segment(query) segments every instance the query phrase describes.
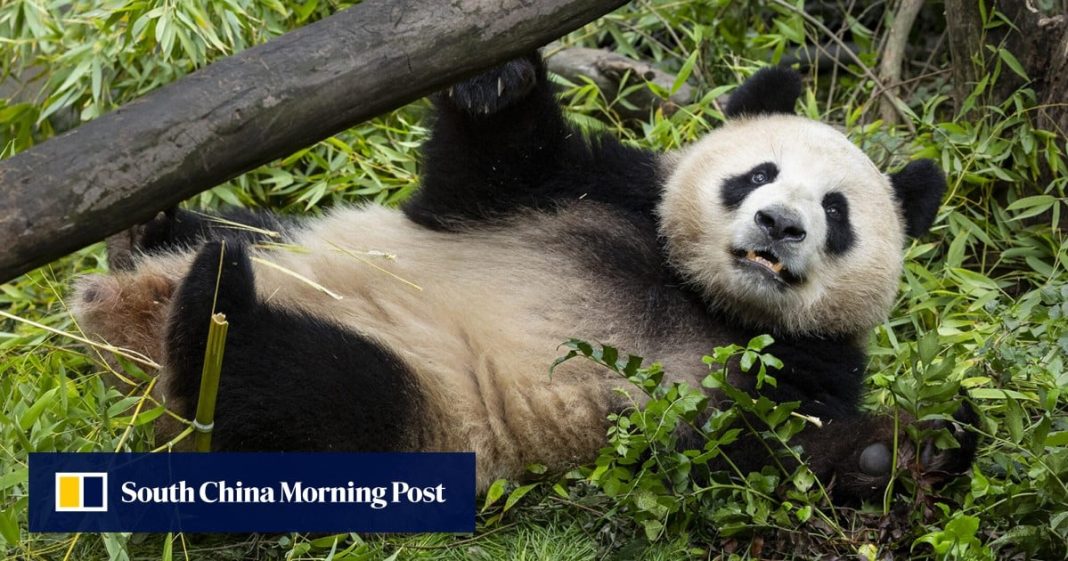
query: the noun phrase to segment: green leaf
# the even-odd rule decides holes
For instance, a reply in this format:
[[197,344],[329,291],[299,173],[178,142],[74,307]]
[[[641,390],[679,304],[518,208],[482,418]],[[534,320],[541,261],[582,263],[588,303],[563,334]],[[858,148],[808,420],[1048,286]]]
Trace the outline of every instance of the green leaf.
[[651,542],[656,541],[660,536],[664,529],[664,525],[658,520],[646,520],[642,522],[646,537]]
[[1068,446],[1068,431],[1060,431],[1048,434],[1045,440],[1045,445],[1051,447],[1064,447]]
[[917,344],[917,348],[920,361],[927,365],[931,364],[937,355],[941,344],[937,332],[931,331],[926,334]]
[[16,510],[17,506],[13,505],[8,508],[0,512],[0,538],[3,538],[7,545],[13,547],[18,545],[19,541],[19,528],[17,523],[18,517]]
[[698,56],[701,52],[698,48],[689,56],[678,73],[670,91],[674,94],[685,84],[686,80],[690,77]]
[[498,500],[503,496],[508,481],[504,479],[498,479],[492,483],[486,493],[483,506],[480,512],[484,512]]
[[29,430],[47,407],[55,400],[57,392],[60,388],[56,387],[46,392],[37,399],[26,411],[19,419],[19,427],[24,431]]
[[1022,65],[1018,60],[1011,52],[1004,48],[998,48],[998,55],[1012,71],[1025,80],[1029,80],[1029,76],[1027,75],[1026,71]]
[[774,339],[771,335],[765,334],[751,338],[747,345],[747,349],[755,351],[760,351],[774,343]]
[[533,483],[518,487],[510,493],[504,505],[503,511],[506,512],[510,509],[517,503],[527,494],[533,489],[539,485],[538,483]]
[[1055,197],[1048,195],[1036,195],[1022,198],[1005,207],[1006,211],[1015,213],[1011,220],[1019,220],[1031,217],[1036,216],[1050,209],[1058,201]]

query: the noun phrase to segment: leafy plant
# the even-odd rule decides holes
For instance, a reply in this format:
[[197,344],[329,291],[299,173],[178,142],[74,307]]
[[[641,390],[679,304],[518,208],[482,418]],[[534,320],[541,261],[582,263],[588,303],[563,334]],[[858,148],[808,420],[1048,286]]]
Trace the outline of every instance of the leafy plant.
[[[1068,554],[1068,379],[1063,358],[1068,354],[1068,243],[1064,228],[1066,147],[1063,132],[1038,128],[1035,86],[1020,76],[1021,64],[1005,45],[994,44],[976,54],[985,71],[960,110],[951,106],[943,50],[924,51],[902,93],[904,126],[890,129],[877,119],[879,88],[872,76],[885,30],[884,2],[846,4],[781,0],[639,0],[564,38],[563,45],[612,48],[684,77],[697,93],[693,104],[637,122],[619,115],[617,96],[586,83],[562,84],[563,100],[575,122],[645,148],[664,151],[684,146],[720,124],[720,97],[758,66],[807,56],[847,43],[855,54],[809,67],[803,113],[841,126],[885,170],[918,156],[935,158],[947,173],[951,187],[932,233],[908,247],[899,305],[871,341],[869,406],[901,408],[922,418],[942,418],[951,410],[938,401],[965,389],[981,414],[983,442],[972,476],[943,490],[929,506],[900,514],[894,507],[859,513],[831,510],[801,472],[766,471],[738,476],[713,449],[681,455],[674,446],[683,428],[724,444],[747,430],[743,406],[755,408],[753,429],[775,444],[801,422],[788,405],[747,404],[712,410],[696,388],[673,387],[654,366],[643,368],[590,346],[588,359],[611,363],[636,384],[634,408],[613,418],[611,443],[596,464],[517,493],[524,484],[502,484],[475,537],[425,536],[278,536],[245,539],[156,536],[33,535],[26,532],[26,455],[29,450],[147,450],[160,445],[146,429],[159,410],[147,397],[148,376],[116,389],[102,383],[108,369],[97,354],[60,333],[79,335],[64,301],[72,277],[105,270],[102,247],[96,245],[0,287],[0,361],[0,549],[11,558],[453,559],[728,558],[855,556],[867,559],[912,558],[954,559],[1011,558],[1064,559]],[[5,0],[0,3],[0,155],[6,158],[216,60],[339,10],[351,3],[328,0]],[[301,213],[364,198],[394,205],[415,188],[420,173],[418,146],[426,135],[426,105],[417,102],[223,184],[186,204],[199,207],[228,203]],[[1024,85],[1004,96],[994,90],[1000,75],[1015,76]],[[1007,24],[991,10],[982,24],[992,30]],[[892,550],[878,536],[900,540],[905,545]],[[941,4],[925,8],[938,26]],[[739,361],[742,349],[721,351]],[[643,539],[628,538],[637,527]]]

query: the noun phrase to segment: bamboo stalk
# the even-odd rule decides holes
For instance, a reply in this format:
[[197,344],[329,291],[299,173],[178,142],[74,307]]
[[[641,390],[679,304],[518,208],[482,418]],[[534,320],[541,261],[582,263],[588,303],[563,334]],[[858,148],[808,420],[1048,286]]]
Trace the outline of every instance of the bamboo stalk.
[[228,325],[225,314],[217,313],[212,316],[208,334],[199,395],[195,418],[193,425],[195,431],[194,442],[194,450],[200,452],[208,452],[211,448],[211,437],[214,424],[214,416]]

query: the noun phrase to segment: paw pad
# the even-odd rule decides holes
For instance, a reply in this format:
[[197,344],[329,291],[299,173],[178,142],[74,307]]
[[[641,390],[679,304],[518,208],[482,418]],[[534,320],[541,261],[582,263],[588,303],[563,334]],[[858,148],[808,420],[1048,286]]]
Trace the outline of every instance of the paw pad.
[[859,466],[862,472],[868,475],[879,477],[890,473],[892,466],[892,457],[891,452],[887,445],[881,442],[877,442],[866,447],[862,452],[859,459]]

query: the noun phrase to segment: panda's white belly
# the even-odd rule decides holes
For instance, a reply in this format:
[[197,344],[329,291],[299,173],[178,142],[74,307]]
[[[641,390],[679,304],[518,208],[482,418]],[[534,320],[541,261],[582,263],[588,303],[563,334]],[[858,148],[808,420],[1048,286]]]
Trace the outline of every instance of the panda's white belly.
[[[564,353],[558,346],[570,337],[587,338],[626,326],[627,317],[614,317],[595,301],[607,296],[574,259],[546,244],[554,234],[552,220],[511,221],[505,229],[486,228],[462,233],[430,231],[411,222],[400,212],[380,206],[339,210],[293,235],[294,249],[258,251],[255,256],[278,267],[253,261],[260,298],[275,306],[298,309],[330,319],[391,349],[415,374],[431,408],[426,435],[433,448],[477,451],[480,465],[518,469],[534,461],[559,465],[585,460],[604,438],[605,418],[616,397],[610,388],[622,385],[621,380],[593,364],[576,360],[565,364],[550,377],[549,366]],[[497,476],[518,474],[479,471],[480,484]],[[293,272],[312,282],[296,279]]]

